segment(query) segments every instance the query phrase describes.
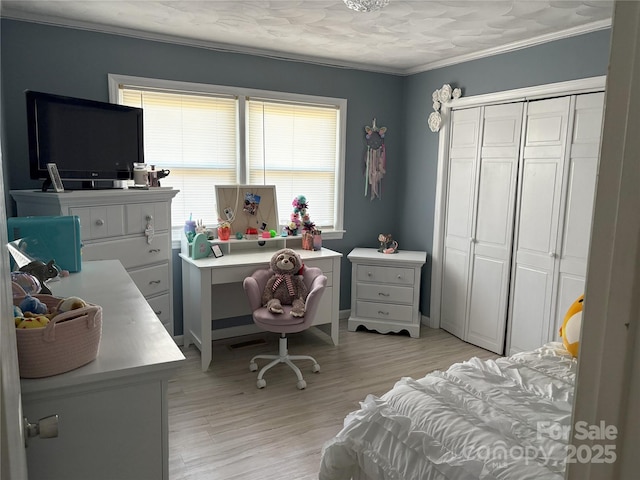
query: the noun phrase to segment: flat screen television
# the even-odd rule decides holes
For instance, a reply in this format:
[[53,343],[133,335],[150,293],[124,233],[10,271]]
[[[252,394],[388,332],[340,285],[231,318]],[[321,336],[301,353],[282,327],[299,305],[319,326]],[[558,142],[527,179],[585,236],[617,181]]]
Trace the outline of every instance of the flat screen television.
[[92,187],[96,181],[128,180],[132,178],[133,163],[144,163],[143,116],[143,109],[115,104],[27,90],[26,95],[30,167],[30,177],[35,180],[44,180],[43,191],[50,181],[47,164],[55,163],[62,180],[83,181],[83,187]]

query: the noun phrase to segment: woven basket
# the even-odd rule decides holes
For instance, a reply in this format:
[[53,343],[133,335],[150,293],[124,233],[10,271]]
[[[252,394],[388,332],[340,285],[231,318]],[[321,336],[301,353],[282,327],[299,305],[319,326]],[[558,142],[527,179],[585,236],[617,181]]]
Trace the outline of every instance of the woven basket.
[[[97,357],[102,331],[102,307],[95,305],[88,306],[57,315],[43,328],[16,329],[17,346],[20,376],[24,378],[38,378],[56,375],[78,368],[92,361]],[[62,299],[51,295],[32,295],[47,305],[48,309],[55,309]],[[14,304],[18,306],[25,297],[13,297]]]

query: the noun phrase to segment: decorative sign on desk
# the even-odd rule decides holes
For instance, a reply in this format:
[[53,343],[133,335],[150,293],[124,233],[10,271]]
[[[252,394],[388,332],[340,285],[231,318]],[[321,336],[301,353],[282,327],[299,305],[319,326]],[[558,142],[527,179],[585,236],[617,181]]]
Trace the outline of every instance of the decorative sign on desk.
[[257,236],[260,232],[272,230],[279,231],[278,214],[275,186],[237,185],[216,185],[216,199],[218,211],[218,216],[221,220],[229,223],[231,227],[231,235],[251,233]]
[[203,233],[199,233],[194,236],[191,248],[192,258],[197,259],[204,258],[208,256],[210,252],[210,245],[205,234]]

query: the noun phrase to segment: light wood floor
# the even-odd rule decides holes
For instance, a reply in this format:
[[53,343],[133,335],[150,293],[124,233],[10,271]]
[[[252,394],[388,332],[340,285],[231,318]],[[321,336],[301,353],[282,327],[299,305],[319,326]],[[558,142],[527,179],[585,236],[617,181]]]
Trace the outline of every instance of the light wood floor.
[[[183,350],[187,359],[178,376],[169,383],[169,458],[170,480],[297,480],[316,479],[323,444],[340,430],[345,416],[359,407],[359,402],[369,394],[380,395],[389,390],[403,376],[419,378],[436,369],[447,369],[451,364],[477,356],[484,359],[498,357],[492,353],[464,342],[441,330],[422,328],[421,338],[415,340],[404,334],[383,335],[368,331],[347,332],[346,321],[341,321],[340,345],[335,348],[311,330],[292,335],[289,340],[289,354],[313,355],[321,366],[321,373],[311,373],[311,361],[298,362],[307,383],[307,388],[301,391],[296,388],[296,377],[289,367],[282,364],[270,369],[265,376],[268,385],[263,389],[256,389],[256,372],[249,372],[248,364],[252,355],[278,352],[278,335],[268,333],[213,342],[213,364],[206,373],[200,371],[200,352],[193,346]],[[234,348],[230,347],[251,339],[265,339],[265,344]]]

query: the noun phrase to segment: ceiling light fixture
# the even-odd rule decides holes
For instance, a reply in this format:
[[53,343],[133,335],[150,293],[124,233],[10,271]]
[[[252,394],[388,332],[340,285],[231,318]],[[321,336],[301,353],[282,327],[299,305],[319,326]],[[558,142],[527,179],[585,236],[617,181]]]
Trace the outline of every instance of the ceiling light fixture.
[[347,7],[353,10],[360,12],[371,12],[379,10],[388,5],[390,0],[343,0]]

